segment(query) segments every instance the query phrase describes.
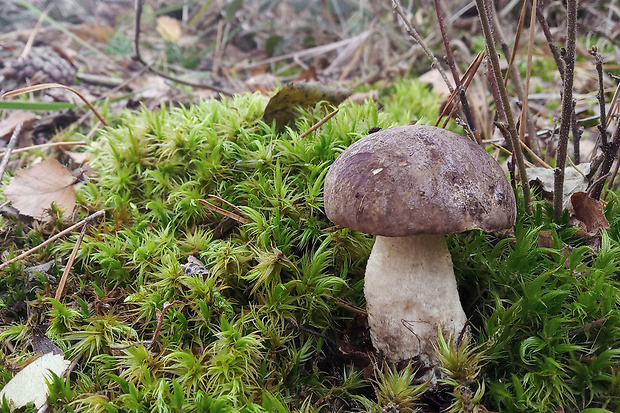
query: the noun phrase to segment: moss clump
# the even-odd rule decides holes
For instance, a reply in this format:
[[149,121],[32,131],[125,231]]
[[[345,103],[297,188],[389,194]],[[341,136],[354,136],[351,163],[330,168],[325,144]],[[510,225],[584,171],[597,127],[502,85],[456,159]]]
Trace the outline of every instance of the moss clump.
[[[365,380],[351,353],[345,354],[336,340],[354,315],[338,303],[363,307],[362,278],[373,238],[360,233],[334,227],[324,215],[322,193],[324,174],[339,153],[374,127],[383,128],[417,119],[434,119],[440,102],[424,88],[409,81],[396,84],[382,99],[383,112],[372,103],[344,105],[340,112],[317,131],[302,139],[292,128],[279,133],[261,120],[266,100],[258,95],[240,96],[231,101],[207,101],[194,106],[127,113],[90,144],[97,176],[79,192],[82,213],[105,206],[108,218],[87,234],[78,255],[63,304],[49,299],[50,293],[36,288],[42,319],[50,322],[46,333],[72,358],[82,357],[70,379],[55,378],[51,384],[50,406],[59,411],[158,411],[271,412],[460,410],[477,403],[501,412],[552,411],[560,403],[573,412],[587,407],[617,409],[620,392],[618,306],[619,205],[615,196],[606,208],[611,227],[597,252],[574,237],[573,229],[551,223],[549,205],[538,201],[533,218],[520,213],[515,238],[502,239],[475,231],[448,237],[464,306],[474,329],[472,346],[442,349],[447,378],[432,397],[424,398],[428,384],[414,385],[414,368],[378,367],[373,380]],[[249,221],[220,233],[223,216],[205,208],[198,199],[219,203],[215,195],[238,207],[221,206],[245,217]],[[31,322],[23,321],[0,332],[0,339],[8,339],[21,351],[11,359],[25,358]],[[323,117],[325,110],[319,106],[302,114],[296,127],[303,132]],[[75,242],[75,235],[44,254],[67,258]],[[535,238],[541,229],[554,232],[554,248],[538,248]],[[198,272],[183,266],[192,254],[206,266]],[[11,378],[7,366],[1,365],[0,384]],[[603,317],[607,320],[580,332],[579,328]],[[9,274],[18,276],[22,268],[16,265]]]

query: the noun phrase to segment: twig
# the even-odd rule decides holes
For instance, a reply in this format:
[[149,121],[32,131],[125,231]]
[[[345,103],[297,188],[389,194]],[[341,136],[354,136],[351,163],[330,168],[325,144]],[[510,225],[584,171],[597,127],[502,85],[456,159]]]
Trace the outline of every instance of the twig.
[[413,26],[405,14],[398,0],[392,0],[392,4],[394,12],[398,14],[401,18],[405,24],[405,28],[408,34],[420,45],[424,52],[431,61],[431,67],[436,68],[439,72],[444,81],[448,87],[449,91],[452,93],[454,89],[449,81],[445,72],[437,59]]
[[[528,107],[528,99],[532,65],[533,53],[535,45],[534,43],[535,37],[535,18],[537,0],[533,0],[533,4],[529,30],[530,32],[528,47],[527,63],[525,87],[523,95],[522,105],[521,120],[519,131],[519,142],[523,141],[525,136],[525,130],[528,123],[527,122],[529,116]],[[531,144],[534,140],[534,136],[528,136]],[[528,151],[531,155],[533,153],[528,147]],[[514,52],[516,49],[516,44],[513,50]],[[525,5],[528,2],[524,2]]]
[[616,156],[620,147],[620,126],[616,128],[616,129],[612,138],[612,142],[608,145],[609,150],[604,153],[604,158],[597,176],[599,177],[596,182],[592,184],[590,191],[590,196],[596,200],[600,199],[600,197],[605,181],[608,176]]
[[202,199],[197,200],[206,207],[211,210],[217,212],[245,225],[250,222],[248,219],[242,216],[223,209],[214,205]]
[[69,258],[66,265],[61,278],[58,285],[55,295],[55,300],[59,301],[62,297],[65,288],[69,273],[72,268],[80,246],[88,228],[89,221],[87,220],[82,227],[82,229]]
[[576,117],[576,99],[573,100],[572,115],[573,119],[571,124],[573,137],[573,150],[576,164],[580,164],[581,155],[580,148],[580,142],[582,134],[584,129],[578,125]]
[[577,0],[567,0],[567,30],[566,51],[564,55],[565,68],[562,97],[562,105],[561,118],[556,156],[556,167],[554,173],[554,195],[553,199],[554,213],[554,217],[557,222],[561,219],[563,210],[563,193],[567,150],[569,135],[573,118],[572,114],[573,108],[573,89],[575,54],[576,28]]
[[[509,156],[513,156],[513,152],[503,147],[495,142],[491,142],[492,145],[501,151],[509,155]],[[526,160],[525,163],[528,167],[535,167],[535,165]],[[542,164],[545,165],[546,165],[546,163]]]
[[540,3],[537,7],[537,18],[542,28],[549,47],[551,51],[557,67],[559,72],[562,79],[564,78],[564,64],[562,60],[554,39],[548,25],[541,6]]
[[[525,140],[528,146],[537,154],[541,153],[539,142],[536,133],[536,126],[534,122],[534,117],[532,111],[528,108],[528,115],[526,118],[526,123],[528,134]],[[525,102],[525,94],[524,89],[520,75],[518,66],[513,64],[510,72],[506,71],[505,84],[506,86],[509,79],[511,78],[518,98],[521,102]],[[495,30],[495,33],[506,58],[512,55],[512,51],[506,42],[498,15],[494,10],[492,22]],[[517,45],[515,43],[514,48],[516,49]]]
[[598,51],[597,46],[592,46],[590,50],[589,49],[589,54],[594,57],[596,64],[596,68],[598,77],[599,85],[599,90],[597,96],[599,104],[600,117],[600,121],[598,127],[600,133],[601,139],[602,144],[604,149],[608,145],[607,132],[607,125],[605,103],[604,87],[603,70],[603,60],[601,55]]
[[603,323],[607,321],[607,317],[605,317],[593,321],[577,329],[570,331],[567,333],[569,337],[572,337],[581,333],[597,325],[603,324]]
[[23,126],[23,122],[20,122],[15,128],[7,146],[6,150],[2,153],[3,155],[2,161],[0,164],[0,182],[2,182],[2,179],[7,166],[14,148],[20,135],[22,126]]
[[57,234],[40,244],[0,265],[0,270],[1,270],[14,263],[20,260],[38,250],[43,247],[78,228],[88,222],[91,222],[95,219],[101,216],[105,215],[105,210],[102,209],[92,214],[88,217],[73,225],[69,227]]
[[20,60],[26,58],[29,53],[31,49],[37,34],[39,31],[42,24],[47,17],[49,9],[51,8],[52,4],[49,4],[46,8],[41,14],[30,35],[19,58]]
[[492,65],[494,78],[496,83],[507,122],[508,135],[510,138],[515,161],[517,165],[519,172],[524,201],[524,208],[527,214],[532,215],[531,202],[531,194],[525,166],[525,161],[521,147],[518,143],[518,139],[515,123],[510,105],[506,88],[503,83],[503,78],[500,66],[499,58],[491,31],[487,11],[484,4],[484,0],[476,0],[479,15],[482,26],[486,44],[488,49],[488,55]]
[[299,139],[303,139],[304,138],[317,129],[334,116],[339,112],[339,109],[337,108],[307,130],[300,135],[299,134]]
[[450,45],[449,39],[447,34],[443,17],[443,13],[440,0],[434,0],[436,12],[443,41],[446,52],[446,60],[451,71],[457,92],[459,96],[468,125],[473,133],[476,129],[475,123],[466,96],[465,91],[458,73]]
[[150,344],[149,349],[150,351],[154,351],[157,344],[157,340],[162,328],[163,323],[165,314],[173,305],[178,304],[182,304],[182,301],[176,300],[172,302],[165,302],[163,306],[162,310],[157,309],[157,326]]
[[194,87],[208,89],[222,94],[228,96],[232,96],[232,93],[226,90],[213,86],[185,81],[166,74],[154,68],[143,59],[140,53],[139,43],[140,33],[140,26],[144,0],[136,0],[136,10],[135,29],[134,40],[135,54],[132,58],[144,66],[151,72],[161,77],[174,82]]
[[[89,144],[85,141],[66,141],[64,142],[50,142],[38,145],[34,145],[21,148],[13,150],[11,154],[23,153],[32,150],[41,149],[49,147],[77,146],[81,146]],[[0,157],[6,154],[7,150],[0,152]]]

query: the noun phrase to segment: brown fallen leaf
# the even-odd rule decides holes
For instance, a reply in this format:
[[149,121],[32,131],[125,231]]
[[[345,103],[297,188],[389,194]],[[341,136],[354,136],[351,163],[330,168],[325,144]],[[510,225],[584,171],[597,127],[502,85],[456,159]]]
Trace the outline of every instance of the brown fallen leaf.
[[56,160],[52,159],[21,170],[17,171],[11,182],[4,191],[4,195],[11,201],[13,206],[22,214],[41,220],[45,220],[47,216],[46,211],[54,201],[58,207],[65,208],[65,214],[72,214],[75,204],[75,191],[74,187],[75,179],[71,173]]
[[293,124],[298,115],[298,108],[307,108],[314,107],[319,101],[325,101],[335,106],[338,105],[350,95],[350,91],[344,89],[332,87],[316,82],[294,82],[284,86],[280,91],[270,99],[264,113],[264,119],[266,123],[270,124],[275,120],[278,129],[282,129],[287,125]]
[[589,236],[593,236],[597,234],[603,229],[609,229],[610,227],[609,223],[604,214],[604,209],[601,201],[593,199],[583,192],[576,192],[570,197],[573,213],[571,217],[577,220],[577,225],[583,227]]

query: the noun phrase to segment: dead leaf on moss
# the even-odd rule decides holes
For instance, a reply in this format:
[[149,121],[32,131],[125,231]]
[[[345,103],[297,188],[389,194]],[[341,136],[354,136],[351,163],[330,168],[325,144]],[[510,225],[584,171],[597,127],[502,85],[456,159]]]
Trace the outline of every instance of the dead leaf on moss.
[[181,27],[178,20],[173,18],[169,16],[162,16],[157,19],[157,30],[160,34],[165,40],[175,44],[178,44],[180,37],[181,39],[182,32]]
[[570,197],[572,208],[574,212],[571,218],[577,220],[576,225],[583,227],[589,236],[593,236],[597,234],[603,229],[609,229],[610,227],[609,223],[604,214],[604,209],[601,201],[593,199],[583,192],[576,192]]
[[280,91],[270,99],[264,113],[264,120],[269,124],[275,121],[278,128],[281,129],[288,125],[292,125],[298,116],[298,108],[307,108],[314,107],[318,102],[325,101],[335,106],[338,105],[349,96],[351,92],[345,89],[333,87],[316,82],[294,82],[284,86]]
[[70,362],[60,355],[50,352],[38,358],[29,364],[9,381],[0,392],[0,399],[5,396],[11,409],[18,409],[32,402],[37,408],[41,408],[45,404],[49,389],[46,381],[51,379],[51,372],[59,376],[61,376],[69,366]]
[[21,214],[33,217],[43,221],[47,216],[46,211],[54,201],[58,207],[65,208],[65,214],[71,214],[75,205],[75,191],[74,187],[75,179],[71,173],[56,160],[52,159],[21,170],[17,171],[11,182],[7,187],[4,194]]
[[[583,163],[578,165],[578,169],[572,166],[565,168],[565,177],[563,191],[563,206],[567,209],[569,206],[571,197],[574,193],[584,191],[588,188],[589,182],[586,177],[590,170],[590,163]],[[555,174],[554,169],[550,169],[541,167],[526,168],[528,179],[531,185],[539,185],[543,192],[544,199],[551,199],[553,194]]]

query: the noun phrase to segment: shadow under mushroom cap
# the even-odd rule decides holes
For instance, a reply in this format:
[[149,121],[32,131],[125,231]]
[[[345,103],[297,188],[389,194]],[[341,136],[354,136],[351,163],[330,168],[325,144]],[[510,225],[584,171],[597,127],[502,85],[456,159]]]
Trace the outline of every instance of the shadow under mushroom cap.
[[386,236],[404,236],[420,234],[440,234],[457,233],[472,229],[490,231],[508,228],[515,224],[516,204],[513,190],[499,164],[481,147],[467,138],[447,130],[427,125],[407,125],[383,130],[367,136],[353,144],[336,159],[326,176],[324,194],[326,214],[331,221],[342,226],[372,234]]

